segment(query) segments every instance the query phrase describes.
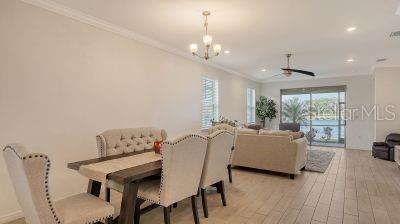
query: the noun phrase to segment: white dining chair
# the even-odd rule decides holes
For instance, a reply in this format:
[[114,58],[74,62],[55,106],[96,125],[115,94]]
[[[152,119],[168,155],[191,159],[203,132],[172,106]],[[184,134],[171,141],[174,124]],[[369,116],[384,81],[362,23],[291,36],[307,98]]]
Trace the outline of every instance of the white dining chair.
[[71,196],[55,202],[51,199],[49,187],[49,177],[51,164],[48,156],[40,153],[29,153],[21,144],[10,144],[4,148],[3,153],[10,177],[16,193],[17,198],[24,214],[26,222],[30,224],[89,224],[101,221],[109,221],[114,213],[114,207],[108,203],[88,193],[83,193]]
[[210,127],[208,130],[208,134],[210,135],[215,132],[218,131],[222,130],[226,130],[234,134],[234,137],[232,143],[231,152],[228,165],[227,166],[228,173],[229,177],[229,182],[231,183],[233,182],[232,169],[232,161],[234,153],[234,151],[237,135],[237,128],[227,124],[221,124]]
[[206,188],[210,186],[214,186],[221,195],[223,206],[226,206],[226,202],[224,185],[224,181],[226,178],[226,168],[229,163],[231,152],[232,143],[234,138],[234,134],[228,131],[224,130],[220,130],[215,132],[208,136],[208,140],[207,151],[204,164],[203,169],[202,175],[200,183],[200,188],[202,200],[204,216],[207,218],[208,216],[208,211],[206,195]]
[[141,203],[147,201],[163,207],[165,224],[170,224],[170,215],[171,205],[189,197],[191,198],[193,216],[195,224],[199,224],[199,220],[196,201],[196,196],[197,194],[205,158],[207,145],[207,139],[206,137],[194,134],[190,134],[181,137],[173,141],[167,141],[163,143],[161,148],[162,162],[162,173],[161,177],[153,180],[148,180],[143,182],[139,185],[138,196],[138,200],[135,211],[135,224],[138,224],[140,220],[140,214],[144,212],[140,210]]

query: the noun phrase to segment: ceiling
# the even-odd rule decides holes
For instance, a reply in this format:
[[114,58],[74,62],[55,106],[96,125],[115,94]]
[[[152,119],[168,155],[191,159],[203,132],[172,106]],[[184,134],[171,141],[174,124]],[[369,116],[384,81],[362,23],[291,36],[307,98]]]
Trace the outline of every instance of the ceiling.
[[[288,0],[166,0],[49,0],[95,17],[151,39],[190,56],[188,45],[193,42],[197,42],[202,51],[203,19],[201,14],[204,9],[213,12],[209,18],[209,33],[213,35],[214,41],[222,44],[224,50],[228,49],[232,52],[228,55],[223,54],[212,59],[213,63],[260,81],[278,81],[309,78],[301,75],[295,75],[290,78],[282,76],[270,77],[281,72],[279,68],[286,65],[285,53],[294,53],[290,63],[293,68],[308,70],[315,72],[317,78],[339,76],[371,74],[373,68],[377,66],[389,66],[400,65],[400,37],[394,38],[388,37],[392,31],[400,31],[400,16],[395,14],[399,4],[398,0]],[[352,26],[358,27],[356,31],[347,33],[346,29]],[[386,62],[376,63],[377,58],[388,58]],[[347,58],[353,58],[355,62],[347,63]],[[265,68],[265,72],[260,71]]]

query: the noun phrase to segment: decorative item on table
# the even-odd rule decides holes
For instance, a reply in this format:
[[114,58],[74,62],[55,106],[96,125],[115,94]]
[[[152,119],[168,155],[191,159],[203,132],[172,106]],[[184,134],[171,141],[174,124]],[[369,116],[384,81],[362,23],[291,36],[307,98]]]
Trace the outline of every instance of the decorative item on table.
[[162,141],[155,141],[154,144],[154,149],[155,153],[160,154],[161,153],[161,149]]
[[228,120],[230,119],[223,117],[225,116],[219,116],[218,122],[213,119],[211,120],[212,124],[212,126],[215,126],[221,124],[227,124],[234,127],[237,127],[238,121],[236,120]]

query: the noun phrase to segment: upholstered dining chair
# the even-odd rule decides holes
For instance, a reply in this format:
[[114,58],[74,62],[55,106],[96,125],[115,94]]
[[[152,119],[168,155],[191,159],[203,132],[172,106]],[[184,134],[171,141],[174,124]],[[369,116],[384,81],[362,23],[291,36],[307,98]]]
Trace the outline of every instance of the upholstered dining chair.
[[[136,128],[131,128],[113,129],[107,130],[100,134],[96,136],[97,145],[98,153],[99,157],[102,157],[127,153],[134,152],[138,152],[146,150],[153,149],[155,141],[165,141],[167,138],[167,132],[163,129],[152,127],[138,127]],[[113,200],[112,201],[115,205],[119,203],[120,198],[122,198],[122,194],[118,194],[123,191],[123,186],[116,183],[112,181],[109,181],[105,190],[105,197],[106,201],[110,201],[111,195],[110,188],[118,192],[113,192]]]
[[50,196],[49,187],[49,183],[50,161],[49,157],[43,154],[35,153],[30,153],[22,146],[18,144],[10,144],[4,148],[3,152],[8,171],[16,193],[18,201],[22,208],[27,223],[34,224],[78,224],[95,223],[101,221],[109,221],[110,217],[114,214],[114,207],[108,203],[94,196],[87,193],[83,193],[68,197],[58,201],[53,202]]
[[231,152],[232,142],[234,138],[234,134],[228,131],[224,130],[220,130],[215,132],[208,136],[208,140],[207,151],[203,168],[203,170],[199,188],[200,188],[202,200],[204,216],[207,218],[208,216],[208,211],[206,195],[206,188],[210,186],[214,186],[221,195],[223,206],[226,206],[226,202],[224,184],[224,179],[226,179],[226,168],[229,162]]
[[140,220],[140,215],[144,210],[140,210],[140,206],[143,202],[147,201],[163,207],[165,224],[170,224],[170,210],[172,205],[186,198],[190,197],[191,199],[194,222],[198,224],[199,220],[197,208],[196,197],[202,173],[207,147],[207,139],[206,137],[194,134],[190,134],[181,137],[173,141],[167,141],[163,143],[161,147],[162,165],[162,173],[161,178],[144,181],[139,185],[138,194],[138,199],[135,211],[135,224],[138,224]]
[[210,127],[208,130],[208,133],[209,135],[217,131],[222,130],[226,130],[232,133],[234,133],[234,138],[232,144],[232,151],[230,155],[228,166],[227,166],[229,178],[229,182],[232,183],[233,179],[232,174],[232,162],[234,151],[236,141],[237,133],[237,128],[227,124],[221,124]]
[[137,128],[111,129],[104,132],[96,136],[99,157],[103,157],[107,156],[120,154],[132,152],[142,151],[148,149],[153,149],[155,141],[165,141],[167,138],[167,133],[164,129],[160,129],[153,127],[139,127]]

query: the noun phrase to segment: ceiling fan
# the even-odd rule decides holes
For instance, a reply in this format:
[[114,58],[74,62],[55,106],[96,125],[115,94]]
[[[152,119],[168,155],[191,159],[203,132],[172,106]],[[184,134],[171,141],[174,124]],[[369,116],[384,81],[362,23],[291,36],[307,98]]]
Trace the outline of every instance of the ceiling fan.
[[290,77],[292,74],[293,73],[298,73],[314,77],[316,75],[313,72],[301,70],[295,69],[290,68],[290,56],[291,58],[292,54],[286,54],[287,60],[287,67],[285,68],[281,68],[282,71],[283,69],[283,73],[272,76],[273,77],[278,75],[282,75],[282,74],[286,76],[286,77]]

